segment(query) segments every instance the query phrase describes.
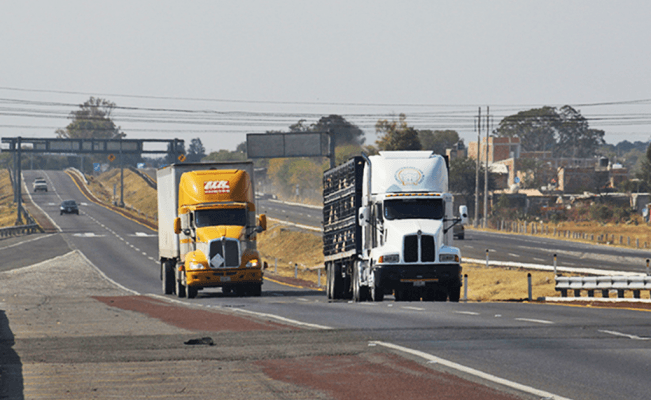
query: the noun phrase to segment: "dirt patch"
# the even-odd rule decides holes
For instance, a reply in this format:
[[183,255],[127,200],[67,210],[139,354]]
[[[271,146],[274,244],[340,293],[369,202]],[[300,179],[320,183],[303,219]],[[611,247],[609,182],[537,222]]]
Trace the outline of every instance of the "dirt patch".
[[264,373],[273,379],[330,393],[335,399],[367,398],[380,399],[460,399],[515,399],[519,398],[457,377],[448,373],[438,372],[393,354],[371,353],[372,354],[308,357],[301,357],[288,359],[264,360],[256,363],[263,368]]
[[282,329],[288,329],[287,327],[271,322],[262,323],[253,321],[249,318],[244,318],[226,314],[197,309],[189,309],[183,306],[177,306],[145,296],[122,296],[104,297],[94,296],[93,298],[109,306],[131,311],[135,311],[157,319],[174,326],[185,329],[197,331],[247,331],[260,330],[264,331]]

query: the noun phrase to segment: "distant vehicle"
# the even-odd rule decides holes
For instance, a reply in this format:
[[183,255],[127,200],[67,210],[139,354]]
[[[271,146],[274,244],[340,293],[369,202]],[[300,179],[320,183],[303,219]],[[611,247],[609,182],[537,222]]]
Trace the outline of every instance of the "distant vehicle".
[[277,197],[275,194],[263,193],[256,193],[256,199],[262,200],[277,199]]
[[453,227],[453,234],[454,238],[461,240],[464,240],[465,236],[465,229],[463,224],[455,224]]
[[47,181],[43,178],[39,177],[34,180],[33,184],[33,188],[34,192],[40,191],[44,191],[47,192],[48,190]]
[[60,208],[60,215],[67,214],[75,214],[79,215],[79,209],[77,204],[75,200],[65,200],[61,203]]

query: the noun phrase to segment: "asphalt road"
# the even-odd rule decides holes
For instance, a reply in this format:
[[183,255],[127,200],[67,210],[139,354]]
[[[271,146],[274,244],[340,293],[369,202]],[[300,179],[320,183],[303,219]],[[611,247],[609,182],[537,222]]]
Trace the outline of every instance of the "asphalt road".
[[[467,379],[479,379],[476,371],[560,396],[576,399],[619,399],[648,398],[647,376],[651,362],[651,321],[647,312],[622,309],[617,310],[527,303],[395,303],[390,295],[383,303],[352,303],[344,301],[328,302],[322,292],[289,287],[266,281],[260,298],[224,297],[219,291],[200,293],[197,299],[181,301],[188,304],[203,306],[207,309],[227,310],[300,326],[325,334],[336,332],[362,338],[372,346],[396,345],[405,347],[402,351],[420,351],[430,358],[423,361],[423,354],[408,356],[433,365],[455,365],[451,368]],[[86,202],[66,175],[59,172],[47,172],[47,180],[56,191],[32,196],[61,229],[61,238],[70,248],[79,250],[110,279],[135,292],[175,300],[172,296],[161,296],[157,257],[157,241],[155,233],[100,206]],[[496,253],[510,252],[514,258],[533,259],[533,254],[548,254],[546,248],[560,244],[527,238],[493,236],[467,231],[467,241],[458,241],[466,258],[475,251],[484,256],[486,248],[502,246]],[[58,215],[56,207],[61,198],[75,197],[82,202],[81,215]],[[577,252],[577,260],[585,260],[594,250],[567,244],[567,252]],[[44,237],[41,241],[55,248],[54,237]],[[609,269],[622,266],[605,261],[600,264]],[[532,250],[534,242],[542,242],[542,249]],[[10,250],[0,247],[0,257]],[[29,260],[37,255],[30,253],[24,256]],[[25,171],[29,183],[33,178]]]

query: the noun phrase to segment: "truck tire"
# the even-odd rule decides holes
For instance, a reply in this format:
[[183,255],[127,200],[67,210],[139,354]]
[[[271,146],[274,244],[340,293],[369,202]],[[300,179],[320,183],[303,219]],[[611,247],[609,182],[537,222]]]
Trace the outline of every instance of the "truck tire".
[[344,281],[341,275],[341,264],[333,263],[331,268],[332,270],[332,299],[342,299],[344,296]]
[[182,283],[181,279],[175,279],[175,290],[177,297],[181,298],[185,298],[186,296],[186,288]]
[[381,274],[379,270],[376,270],[373,272],[374,276],[374,286],[371,290],[371,299],[375,302],[379,302],[383,301],[384,297],[384,290],[381,283]]
[[334,298],[333,293],[333,266],[329,264],[326,268],[326,291],[327,299],[332,299]]
[[161,261],[161,271],[162,289],[164,294],[168,295],[174,293],[174,273],[173,268],[169,261]]
[[199,288],[187,286],[186,289],[187,298],[191,299],[196,298],[196,297],[198,293],[198,289]]
[[353,269],[353,301],[358,302],[364,301],[368,299],[369,295],[368,286],[361,286],[360,281],[360,274],[359,267],[357,263],[355,263]]
[[255,284],[251,284],[249,288],[250,296],[257,297],[261,297],[262,285],[261,283],[257,283]]
[[452,285],[449,290],[449,301],[452,302],[458,302],[460,301],[461,287],[460,285]]

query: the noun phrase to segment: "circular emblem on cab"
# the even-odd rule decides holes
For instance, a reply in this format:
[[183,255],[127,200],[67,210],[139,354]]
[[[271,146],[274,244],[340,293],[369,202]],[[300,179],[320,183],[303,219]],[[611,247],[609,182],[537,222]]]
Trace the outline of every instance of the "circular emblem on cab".
[[405,167],[398,170],[395,175],[396,180],[402,184],[403,186],[414,185],[414,186],[418,185],[422,182],[423,178],[423,173],[419,169],[412,167]]

